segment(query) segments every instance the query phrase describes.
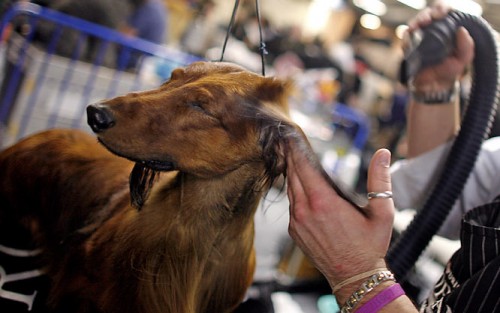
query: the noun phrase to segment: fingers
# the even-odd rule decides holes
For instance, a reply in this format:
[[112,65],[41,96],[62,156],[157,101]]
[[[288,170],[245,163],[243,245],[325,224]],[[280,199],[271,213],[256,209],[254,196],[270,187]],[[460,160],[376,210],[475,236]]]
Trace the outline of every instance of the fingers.
[[[294,144],[288,151],[287,162],[293,166],[289,169],[288,174],[293,173],[294,180],[291,182],[297,185],[292,191],[301,191],[309,198],[314,198],[316,195],[324,193],[326,189],[330,190],[331,188],[328,182],[326,182],[321,171],[319,163],[315,163],[315,159],[308,157],[308,153],[314,153],[311,151],[305,150],[301,145]],[[301,189],[297,188],[300,184]]]
[[[306,158],[301,151],[295,151],[300,149],[298,145],[294,145],[288,148],[286,159],[287,161],[287,193],[290,204],[290,225],[294,224],[297,221],[302,221],[302,219],[310,214],[309,200],[311,196],[305,189],[303,184],[316,185],[308,180],[317,180],[317,178],[309,177],[308,173],[312,171],[314,176],[314,171]],[[304,175],[306,178],[299,177]]]
[[431,18],[434,19],[441,19],[443,18],[450,12],[451,8],[446,2],[442,1],[436,1],[431,8]]
[[[370,192],[379,192],[392,191],[390,172],[390,161],[391,155],[389,150],[385,149],[380,149],[373,156],[368,169],[368,175],[367,190]],[[378,199],[378,198],[369,200],[368,210],[371,216],[378,216],[376,215],[384,216],[388,213],[392,214],[393,206],[392,198]]]
[[432,21],[431,8],[427,7],[418,13],[413,19],[409,21],[408,25],[409,29],[408,29],[410,32],[430,24]]
[[295,198],[301,198],[304,193],[301,183],[297,176],[297,171],[296,166],[291,154],[287,154],[287,183],[288,187],[287,192],[291,207],[293,207],[296,202]]
[[444,18],[450,11],[450,6],[442,1],[436,1],[432,7],[428,7],[419,12],[408,24],[410,32],[422,27],[424,27],[432,23],[432,21]]
[[465,65],[469,64],[473,60],[474,56],[474,41],[467,30],[463,27],[461,27],[457,30],[456,37],[456,57],[461,63]]
[[341,210],[349,210],[351,205],[340,196],[332,186],[318,161],[312,155],[308,158],[308,153],[313,153],[311,149],[292,143],[287,152],[287,178],[288,186],[287,190],[290,203],[290,209],[291,221],[300,223],[309,218],[313,214],[321,214],[334,208]]

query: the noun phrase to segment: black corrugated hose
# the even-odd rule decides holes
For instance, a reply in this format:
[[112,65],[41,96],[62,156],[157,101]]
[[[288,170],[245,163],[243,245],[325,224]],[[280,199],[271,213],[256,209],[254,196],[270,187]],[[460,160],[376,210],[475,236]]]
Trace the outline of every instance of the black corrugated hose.
[[[480,17],[454,11],[445,19],[447,24],[446,28],[451,26],[455,30],[460,26],[464,26],[475,41],[475,53],[473,63],[473,81],[468,103],[463,116],[461,128],[448,156],[443,170],[433,190],[422,208],[416,215],[408,227],[391,247],[387,256],[387,261],[390,268],[399,280],[403,280],[425,249],[432,238],[440,228],[462,190],[469,175],[472,170],[484,139],[488,136],[496,111],[499,92],[499,72],[497,43],[495,39],[494,31],[489,24]],[[434,28],[434,36],[448,36],[447,43],[452,42],[456,31],[449,33],[442,24]],[[413,74],[421,67],[440,61],[425,61],[425,56],[419,56],[416,67],[408,67]],[[423,47],[421,53],[430,52],[432,57],[439,51]]]

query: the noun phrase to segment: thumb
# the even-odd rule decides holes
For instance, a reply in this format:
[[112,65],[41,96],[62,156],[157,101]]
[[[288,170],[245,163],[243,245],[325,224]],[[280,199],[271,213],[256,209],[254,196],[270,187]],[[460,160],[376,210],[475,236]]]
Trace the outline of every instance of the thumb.
[[[385,192],[387,191],[392,192],[390,169],[390,162],[391,154],[389,150],[385,149],[379,149],[372,158],[369,165],[367,187],[368,192]],[[393,205],[392,198],[376,198],[369,200],[369,211],[372,216],[386,213],[393,210]]]

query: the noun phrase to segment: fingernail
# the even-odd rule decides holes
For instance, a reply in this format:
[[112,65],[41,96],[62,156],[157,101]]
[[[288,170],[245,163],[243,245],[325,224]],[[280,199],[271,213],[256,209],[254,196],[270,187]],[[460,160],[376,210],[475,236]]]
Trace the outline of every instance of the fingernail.
[[379,164],[383,166],[384,167],[390,167],[390,161],[391,155],[389,150],[385,150],[385,149],[381,151],[379,157]]

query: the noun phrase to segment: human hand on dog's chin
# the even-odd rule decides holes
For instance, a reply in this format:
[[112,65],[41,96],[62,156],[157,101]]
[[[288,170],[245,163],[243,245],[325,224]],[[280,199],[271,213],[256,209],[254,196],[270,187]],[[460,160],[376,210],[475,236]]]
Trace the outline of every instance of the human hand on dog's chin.
[[[361,213],[336,193],[322,175],[320,171],[313,167],[301,150],[292,146],[287,155],[287,169],[288,195],[290,202],[290,217],[289,232],[291,236],[302,250],[325,276],[332,288],[341,281],[361,273],[386,266],[384,258],[388,250],[392,229],[394,214],[394,207],[392,199],[372,199],[364,209],[365,215]],[[390,163],[390,152],[385,149],[379,149],[374,155],[370,163],[368,174],[367,190],[376,192],[391,191],[391,185],[389,169]],[[353,290],[344,290],[347,297]],[[343,292],[342,288],[339,293]]]

